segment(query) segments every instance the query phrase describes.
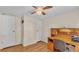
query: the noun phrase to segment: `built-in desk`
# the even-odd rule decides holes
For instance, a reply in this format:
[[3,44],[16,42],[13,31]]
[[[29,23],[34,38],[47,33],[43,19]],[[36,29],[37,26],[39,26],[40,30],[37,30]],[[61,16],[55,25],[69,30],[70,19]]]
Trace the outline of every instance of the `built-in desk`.
[[52,51],[54,51],[54,47],[53,40],[55,40],[55,39],[64,41],[64,42],[69,44],[75,46],[75,51],[78,52],[79,52],[79,42],[76,42],[71,39],[71,36],[74,35],[78,35],[79,37],[79,28],[51,28],[51,35],[52,36],[48,37],[48,49]]
[[[75,51],[79,51],[79,42],[75,42],[71,40],[71,38],[67,36],[55,36],[55,37],[50,37],[48,38],[48,49],[51,49],[52,51],[54,51],[54,44],[53,44],[53,40],[58,39],[58,40],[61,40],[71,45],[73,45],[75,46]],[[49,45],[49,44],[51,44]],[[50,46],[50,47],[49,47]]]

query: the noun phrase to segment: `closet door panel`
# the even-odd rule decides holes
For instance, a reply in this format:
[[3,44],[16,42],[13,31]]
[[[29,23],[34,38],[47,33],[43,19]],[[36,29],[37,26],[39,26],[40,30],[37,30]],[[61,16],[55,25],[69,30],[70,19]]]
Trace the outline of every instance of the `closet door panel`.
[[1,37],[0,38],[3,38],[0,40],[1,42],[1,47],[3,48],[12,46],[16,44],[15,33],[15,18],[12,16],[2,15],[1,17],[0,15],[1,20],[0,18],[1,23],[0,28],[1,26],[0,35]]

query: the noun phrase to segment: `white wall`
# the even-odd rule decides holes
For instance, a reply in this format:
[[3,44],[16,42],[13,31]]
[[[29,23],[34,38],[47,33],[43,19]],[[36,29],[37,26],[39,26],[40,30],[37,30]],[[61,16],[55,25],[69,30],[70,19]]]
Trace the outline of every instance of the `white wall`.
[[[40,30],[41,29],[43,29],[41,28],[40,27],[39,24],[42,22],[37,19],[30,16],[24,16],[24,36],[23,45],[25,46],[35,43],[40,40],[40,37],[38,37],[38,31],[40,31],[38,30],[42,31]],[[39,27],[40,29],[39,29],[38,29]]]
[[60,15],[58,16],[52,17],[44,20],[43,26],[44,24],[43,29],[43,41],[47,42],[47,37],[50,36],[50,28],[61,28],[65,26],[65,27],[70,28],[79,28],[79,10],[74,10],[76,11],[71,11]]

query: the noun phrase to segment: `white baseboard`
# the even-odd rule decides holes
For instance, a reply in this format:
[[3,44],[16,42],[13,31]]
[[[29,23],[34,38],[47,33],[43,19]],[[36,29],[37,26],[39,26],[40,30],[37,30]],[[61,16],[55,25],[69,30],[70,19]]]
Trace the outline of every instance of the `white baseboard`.
[[35,42],[23,44],[24,47],[35,43],[39,41],[35,41]]
[[40,40],[47,43],[48,43],[48,40]]
[[0,47],[0,49],[4,49],[2,48]]

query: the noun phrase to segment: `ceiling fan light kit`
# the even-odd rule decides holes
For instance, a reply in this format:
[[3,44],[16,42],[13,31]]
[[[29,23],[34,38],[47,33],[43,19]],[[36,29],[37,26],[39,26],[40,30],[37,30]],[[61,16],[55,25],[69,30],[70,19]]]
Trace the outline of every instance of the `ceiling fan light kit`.
[[40,11],[35,12],[39,15],[41,15],[43,13]]
[[46,15],[45,11],[53,7],[54,6],[31,6],[35,9],[34,10],[31,14],[35,14],[35,13],[39,15]]

